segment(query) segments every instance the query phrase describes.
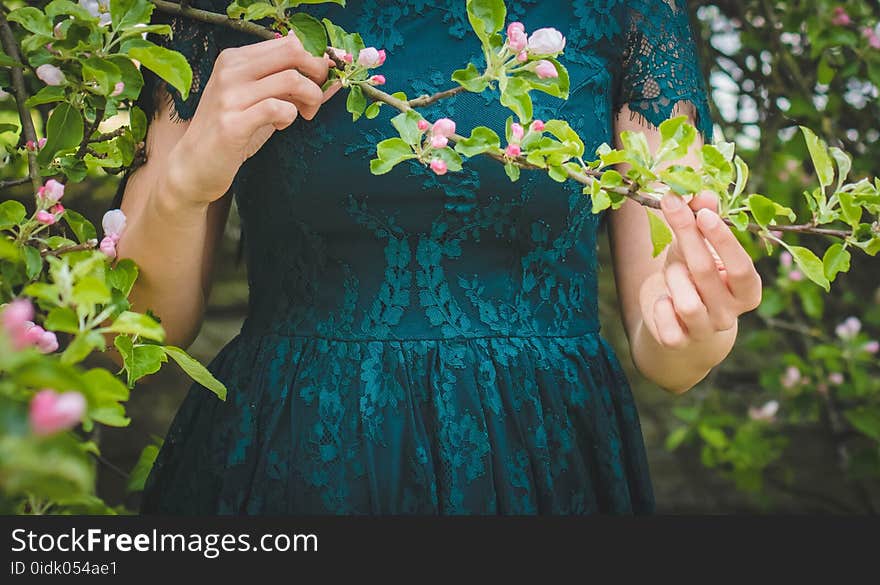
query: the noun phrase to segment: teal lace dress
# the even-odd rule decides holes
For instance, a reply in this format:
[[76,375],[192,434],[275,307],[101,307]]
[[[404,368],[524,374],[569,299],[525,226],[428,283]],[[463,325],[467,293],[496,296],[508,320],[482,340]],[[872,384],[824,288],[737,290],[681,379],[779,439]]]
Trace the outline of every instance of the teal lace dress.
[[[209,365],[230,389],[225,403],[197,384],[191,388],[171,427],[143,493],[142,512],[168,514],[521,514],[646,513],[655,506],[636,406],[615,353],[600,335],[597,304],[597,236],[601,221],[579,189],[530,172],[513,185],[495,161],[473,159],[463,172],[440,177],[413,162],[377,178],[368,169],[377,142],[391,133],[389,107],[377,119],[352,122],[341,98],[330,101],[312,122],[301,120],[274,136],[240,171],[233,186],[242,221],[250,290],[249,313],[240,332]],[[567,103],[538,93],[535,118],[565,118],[581,133],[590,151],[612,139],[612,114],[624,103],[655,125],[671,115],[681,101],[694,103],[704,135],[711,131],[705,93],[683,0],[659,0],[511,0],[509,20],[521,20],[529,30],[548,25],[561,29],[569,41],[563,58],[571,73],[571,96]],[[467,22],[464,0],[350,0],[346,9],[336,5],[303,7],[363,35],[368,44],[387,49],[386,86],[414,96],[450,87],[449,73],[481,53]],[[186,102],[174,93],[176,116],[191,118],[219,49],[254,41],[228,30],[171,19],[176,35],[169,44],[189,57],[196,75],[192,95]],[[452,117],[464,135],[478,124],[502,131],[509,113],[488,95],[462,94],[424,111],[426,118]],[[226,0],[206,0],[194,5],[222,12]]]

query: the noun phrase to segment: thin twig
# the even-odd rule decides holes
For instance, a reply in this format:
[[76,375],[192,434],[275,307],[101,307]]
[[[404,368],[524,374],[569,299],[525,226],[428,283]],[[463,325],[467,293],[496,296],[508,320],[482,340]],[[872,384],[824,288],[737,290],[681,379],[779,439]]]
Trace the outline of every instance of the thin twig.
[[31,177],[29,176],[24,177],[6,180],[0,181],[0,190],[8,188],[13,187],[27,183],[31,181]]
[[[30,111],[26,103],[28,94],[21,66],[16,65],[11,68],[12,93],[16,102],[23,133],[25,140],[35,145],[37,144],[37,137]],[[0,10],[0,41],[6,54],[17,63],[22,63],[22,57],[12,29],[4,13]],[[42,183],[35,152],[27,149],[28,175],[35,192],[39,189]]]
[[125,134],[126,130],[126,127],[121,127],[111,131],[103,134],[89,141],[89,144],[91,144],[109,141]]
[[[162,0],[152,0],[153,4],[161,11],[190,18],[204,22],[227,27],[267,39],[275,38],[276,32],[256,24],[229,18],[226,16],[206,11],[183,7],[179,4]],[[464,87],[458,87],[429,96],[423,96],[407,101],[401,100],[383,91],[368,83],[360,83],[359,86],[365,95],[375,101],[381,102],[403,112],[431,104],[442,99],[465,91]],[[746,230],[755,233],[761,233],[771,230],[829,236],[845,239],[851,236],[852,232],[828,228],[820,228],[809,224],[770,226],[766,228],[754,223],[749,223]],[[646,207],[660,209],[660,203],[658,198],[638,192],[638,185],[624,178],[631,185],[606,189],[611,192],[622,195]],[[483,154],[504,164],[511,162],[524,170],[547,170],[530,163],[523,157],[508,158],[503,152],[492,150]],[[581,172],[565,169],[569,178],[586,186],[590,186],[594,179],[601,176],[602,172],[586,168]],[[331,55],[337,67],[341,70],[346,64],[336,57]],[[449,139],[453,144],[465,138],[454,133]],[[724,218],[725,223],[732,226],[736,225],[731,220]]]
[[84,135],[75,156],[78,159],[82,158],[85,154],[89,145],[92,141],[90,139],[92,135],[98,128],[105,114],[105,109],[98,109],[95,113],[95,119],[92,125],[85,124]]
[[78,244],[66,246],[55,249],[45,249],[41,250],[41,257],[52,256],[60,256],[63,254],[79,251],[91,250],[95,249],[98,244],[97,239],[90,239],[85,242]]

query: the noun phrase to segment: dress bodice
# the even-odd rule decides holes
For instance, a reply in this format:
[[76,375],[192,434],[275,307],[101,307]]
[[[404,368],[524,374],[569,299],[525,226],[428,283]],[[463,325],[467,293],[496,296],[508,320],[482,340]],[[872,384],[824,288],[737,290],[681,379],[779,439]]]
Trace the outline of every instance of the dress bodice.
[[[352,121],[342,95],[325,105],[313,121],[300,120],[276,135],[242,167],[234,185],[245,238],[251,293],[248,327],[353,339],[389,339],[580,334],[597,330],[596,241],[600,219],[575,183],[558,184],[540,172],[525,172],[516,184],[509,181],[498,162],[477,158],[466,161],[465,171],[439,176],[413,160],[380,177],[371,175],[369,165],[377,142],[395,133],[388,120],[397,112],[386,106],[377,118]],[[624,102],[656,123],[668,116],[676,102],[687,99],[704,109],[704,97],[696,64],[683,3],[610,1],[578,2],[516,0],[509,2],[509,21],[521,20],[529,31],[549,25],[560,29],[569,40],[563,60],[571,76],[571,95],[567,102],[535,91],[535,119],[565,118],[580,134],[590,155],[602,142],[612,142],[612,113]],[[470,30],[463,0],[417,0],[410,2],[366,0],[342,7],[331,3],[303,8],[362,34],[367,44],[386,49],[389,58],[381,70],[391,89],[412,97],[452,87],[451,72],[481,58],[480,44]],[[467,93],[437,103],[421,112],[429,120],[452,117],[466,136],[474,126],[485,125],[502,135],[509,112],[487,91],[482,95]],[[216,50],[251,40],[218,30],[206,39],[191,27],[179,35],[176,48],[197,56],[193,97],[177,104],[181,117],[192,115]]]

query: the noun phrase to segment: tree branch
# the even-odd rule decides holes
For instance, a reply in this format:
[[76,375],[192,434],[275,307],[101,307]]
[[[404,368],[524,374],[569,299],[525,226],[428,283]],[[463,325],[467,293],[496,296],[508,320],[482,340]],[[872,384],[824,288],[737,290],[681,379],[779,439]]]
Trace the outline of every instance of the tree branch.
[[25,177],[12,179],[0,181],[0,190],[20,185],[27,183],[31,181],[30,175]]
[[[37,144],[37,137],[30,111],[26,103],[28,95],[21,66],[13,66],[11,69],[12,93],[16,102],[20,120],[22,125],[22,133],[26,141]],[[21,54],[12,29],[4,13],[0,10],[0,41],[6,54],[18,63],[22,62]],[[28,175],[35,192],[39,189],[42,184],[35,152],[26,149],[28,164]]]
[[[266,39],[275,38],[276,33],[260,25],[229,18],[227,16],[182,6],[180,4],[163,0],[151,0],[158,10],[171,14],[179,15],[203,22],[227,27]],[[458,87],[406,101],[400,100],[368,83],[360,83],[359,86],[367,97],[386,104],[402,112],[429,105],[443,99],[465,91],[464,87]],[[771,226],[766,228],[751,222],[746,229],[752,233],[762,233],[768,229],[780,231],[829,236],[844,239],[852,235],[849,231],[815,227],[810,224]],[[638,192],[638,185],[630,181],[629,186],[616,188],[608,190],[633,200],[641,205],[656,209],[660,209],[660,203],[657,198]],[[489,151],[483,154],[504,164],[511,162],[525,170],[547,170],[527,162],[525,157],[508,158],[499,151]],[[581,172],[566,169],[569,178],[586,186],[590,185],[595,178],[601,177],[601,172],[586,168]],[[337,68],[344,69],[345,63],[331,54]],[[449,139],[453,144],[465,138],[454,133]],[[726,224],[733,226],[733,221],[724,218]]]

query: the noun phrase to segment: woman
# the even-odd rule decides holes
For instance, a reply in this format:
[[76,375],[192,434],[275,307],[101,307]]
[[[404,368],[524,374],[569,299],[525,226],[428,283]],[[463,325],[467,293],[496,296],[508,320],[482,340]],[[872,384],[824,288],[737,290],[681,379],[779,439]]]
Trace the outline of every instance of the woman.
[[[189,57],[197,76],[188,101],[159,85],[145,89],[144,107],[152,107],[146,164],[129,177],[121,204],[130,221],[119,252],[142,266],[133,305],[159,314],[172,342],[186,345],[197,333],[209,290],[214,253],[234,193],[242,219],[250,287],[250,310],[240,333],[210,366],[230,389],[225,403],[197,385],[191,389],[172,426],[144,491],[144,513],[442,513],[645,513],[653,510],[653,497],[636,408],[616,356],[598,332],[596,244],[600,219],[576,185],[560,185],[535,172],[511,184],[495,161],[472,159],[464,172],[440,177],[413,162],[378,178],[368,171],[376,142],[388,136],[391,111],[353,124],[334,88],[321,92],[330,61],[307,55],[294,37],[258,42],[223,29],[175,19],[172,46]],[[738,315],[758,305],[761,283],[746,253],[715,213],[713,200],[704,195],[689,204],[667,197],[661,215],[675,231],[675,244],[653,259],[645,210],[631,202],[608,216],[621,308],[635,363],[644,375],[672,393],[688,390],[727,355],[735,340]],[[571,98],[566,102],[537,93],[535,119],[566,118],[587,142],[588,153],[623,130],[645,131],[654,147],[658,141],[657,124],[677,111],[688,112],[706,137],[712,128],[683,0],[600,0],[581,2],[522,0],[509,2],[509,21],[521,20],[528,30],[554,25],[569,37],[564,59],[572,78]],[[481,52],[467,25],[464,0],[367,1],[307,8],[387,50],[387,86],[414,96],[449,87],[449,74]],[[464,93],[421,112],[429,120],[452,117],[463,135],[479,124],[501,130],[510,113],[488,97]],[[223,12],[225,0],[201,2],[201,7]]]

